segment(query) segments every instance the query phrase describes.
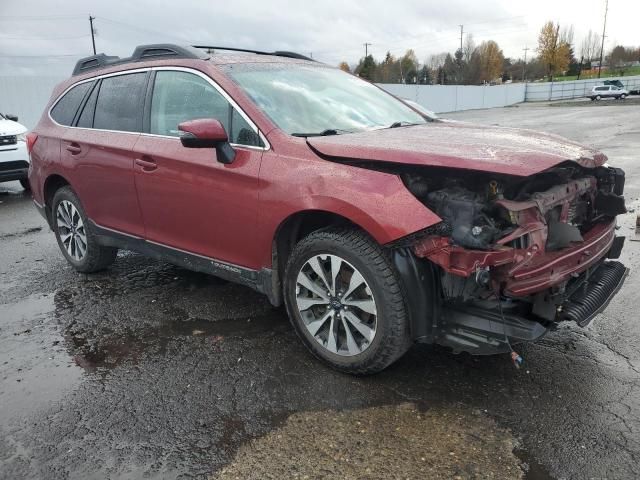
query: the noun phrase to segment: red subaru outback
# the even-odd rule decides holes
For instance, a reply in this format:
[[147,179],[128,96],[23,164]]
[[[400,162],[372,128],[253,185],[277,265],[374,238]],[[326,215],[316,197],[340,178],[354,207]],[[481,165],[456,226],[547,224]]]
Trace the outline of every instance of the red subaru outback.
[[624,281],[627,269],[617,261],[625,238],[615,236],[616,216],[625,212],[623,171],[607,166],[601,153],[553,135],[431,119],[369,82],[293,53],[234,52],[167,45],[139,46],[128,59],[98,55],[79,61],[70,79],[59,85],[29,141],[31,164],[29,175],[35,202],[54,232],[64,257],[79,272],[95,272],[113,263],[118,249],[126,249],[235,281],[265,294],[274,305],[285,304],[298,336],[315,355],[338,370],[355,373],[377,372],[399,358],[413,342],[435,343],[477,355],[511,351],[513,344],[536,340],[565,320],[585,326],[608,302]]

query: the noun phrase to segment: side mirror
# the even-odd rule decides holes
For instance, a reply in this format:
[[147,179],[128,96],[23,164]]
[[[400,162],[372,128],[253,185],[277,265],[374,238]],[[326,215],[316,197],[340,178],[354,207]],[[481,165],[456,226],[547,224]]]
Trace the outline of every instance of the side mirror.
[[187,148],[216,148],[217,158],[220,163],[229,164],[233,162],[235,158],[235,152],[228,142],[228,136],[223,126],[217,119],[210,118],[198,119],[183,122],[178,125],[178,130],[181,132],[180,137],[182,145]]
[[18,116],[11,114],[6,114],[4,115],[6,119],[16,122],[18,122]]

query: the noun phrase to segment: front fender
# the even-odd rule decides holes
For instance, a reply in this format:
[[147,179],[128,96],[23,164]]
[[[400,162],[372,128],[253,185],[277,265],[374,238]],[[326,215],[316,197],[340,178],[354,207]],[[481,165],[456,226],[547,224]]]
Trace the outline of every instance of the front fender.
[[294,158],[267,152],[263,157],[260,182],[261,194],[260,231],[262,249],[261,256],[264,267],[270,265],[271,255],[271,243],[279,226],[290,216],[306,211],[326,211],[346,218],[366,231],[380,244],[386,244],[440,222],[440,218],[410,193],[398,175],[317,159]]

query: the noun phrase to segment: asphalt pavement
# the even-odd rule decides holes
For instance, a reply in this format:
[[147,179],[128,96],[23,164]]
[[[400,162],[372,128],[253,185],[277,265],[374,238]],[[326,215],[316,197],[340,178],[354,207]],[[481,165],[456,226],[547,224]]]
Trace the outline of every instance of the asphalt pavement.
[[[625,285],[606,311],[584,329],[567,324],[538,342],[518,349],[525,363],[518,371],[506,355],[483,357],[455,355],[440,347],[418,346],[382,374],[369,377],[346,376],[325,368],[311,357],[296,338],[283,311],[249,289],[123,251],[109,270],[93,275],[79,275],[66,264],[51,233],[17,182],[0,184],[0,479],[172,478],[573,478],[633,479],[640,477],[640,312],[638,306],[640,242],[627,242],[622,260],[632,269]],[[597,107],[530,105],[458,113],[444,116],[482,123],[547,130],[604,150],[613,165],[626,169],[628,206],[638,208],[640,192],[640,106],[622,102]],[[620,218],[620,233],[633,237],[636,211]]]

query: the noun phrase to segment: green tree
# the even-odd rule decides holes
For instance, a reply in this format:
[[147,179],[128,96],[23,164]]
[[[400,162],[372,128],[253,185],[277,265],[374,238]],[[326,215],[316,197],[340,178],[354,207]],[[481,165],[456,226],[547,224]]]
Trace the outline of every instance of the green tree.
[[375,81],[376,69],[377,65],[372,55],[370,54],[365,57],[361,59],[359,65],[356,67],[355,74],[370,81]]

